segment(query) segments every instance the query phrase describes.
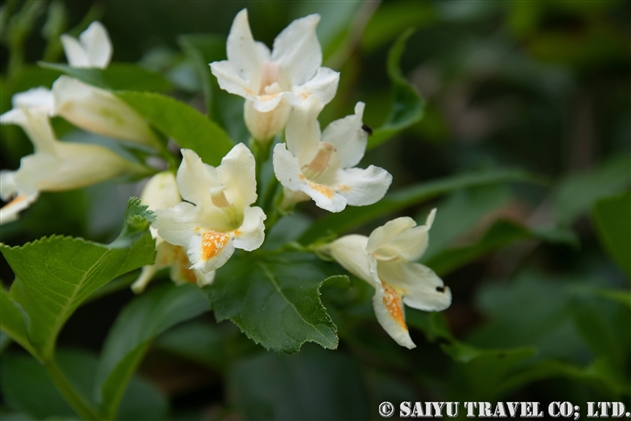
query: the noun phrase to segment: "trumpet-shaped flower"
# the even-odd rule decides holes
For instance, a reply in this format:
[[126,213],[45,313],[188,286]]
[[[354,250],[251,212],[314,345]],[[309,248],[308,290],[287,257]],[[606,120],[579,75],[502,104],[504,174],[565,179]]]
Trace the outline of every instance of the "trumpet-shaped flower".
[[70,77],[62,76],[53,84],[52,93],[54,99],[52,113],[60,116],[77,126],[87,131],[113,138],[141,143],[155,147],[158,142],[144,118],[122,100],[110,92],[90,86]]
[[31,113],[24,107],[23,114],[25,121],[23,127],[33,143],[35,152],[21,159],[20,168],[16,171],[0,171],[0,195],[4,201],[12,200],[0,210],[0,223],[6,223],[17,219],[17,214],[35,200],[41,191],[63,191],[88,186],[125,173],[144,173],[145,168],[123,158],[106,148],[97,145],[61,142],[56,139],[47,115],[43,113]]
[[316,97],[325,104],[331,101],[335,94],[339,80],[339,73],[321,66],[322,60],[322,51],[315,32],[320,16],[315,14],[294,21],[277,36],[271,52],[263,43],[254,41],[249,25],[247,11],[244,9],[238,13],[233,22],[227,42],[227,54],[228,60],[210,63],[211,71],[216,77],[221,88],[231,93],[245,98],[244,113],[246,124],[254,139],[265,142],[269,140],[285,126],[291,107],[312,96]]
[[261,208],[252,205],[256,200],[255,160],[249,149],[244,144],[237,144],[223,159],[221,165],[216,168],[203,163],[196,153],[187,149],[182,150],[183,160],[177,172],[177,185],[184,202],[165,210],[156,210],[157,217],[154,224],[160,236],[168,243],[186,248],[188,257],[192,264],[191,269],[200,271],[206,275],[225,264],[236,248],[251,251],[260,247],[264,239],[264,221],[266,217]]
[[27,119],[22,109],[28,109],[31,114],[39,114],[48,115],[52,112],[53,106],[53,97],[50,90],[44,87],[38,87],[13,95],[12,100],[12,109],[0,115],[0,124],[17,124],[24,128],[27,124]]
[[68,35],[61,35],[61,41],[70,66],[84,68],[100,68],[102,69],[107,67],[111,59],[113,48],[106,29],[100,22],[96,21],[91,23],[87,29],[81,33],[78,39]]
[[362,118],[365,104],[359,101],[355,107],[355,114],[333,122],[321,133],[317,117],[323,106],[317,99],[307,101],[301,106],[294,108],[286,129],[286,144],[277,144],[274,149],[273,165],[276,176],[285,188],[285,196],[291,201],[305,200],[311,197],[320,208],[333,212],[341,212],[347,205],[360,206],[373,204],[384,196],[392,181],[392,177],[387,171],[371,165],[366,169],[354,168],[360,161],[364,154],[367,142],[367,133],[363,128]]
[[[183,247],[170,244],[159,236],[156,228],[151,227],[150,231],[156,243],[156,257],[154,265],[144,266],[139,277],[131,286],[132,290],[136,293],[142,293],[157,271],[167,267],[171,268],[170,273],[171,279],[178,284],[189,283],[195,283],[200,287],[212,283],[215,271],[205,274],[198,270],[191,269],[191,264]],[[144,187],[141,197],[141,202],[153,211],[170,208],[180,204],[181,200],[175,177],[172,172],[166,171],[154,175]]]
[[329,254],[347,270],[372,285],[375,289],[373,305],[377,319],[384,329],[398,344],[411,349],[415,346],[410,337],[405,320],[404,304],[410,307],[426,311],[442,311],[451,305],[451,293],[448,287],[444,286],[443,281],[429,268],[416,262],[427,249],[429,233],[435,214],[434,209],[429,215],[425,224],[417,227],[415,221],[408,217],[397,218],[374,230],[369,237],[358,235],[350,235],[342,237],[327,245],[322,247],[322,251]]

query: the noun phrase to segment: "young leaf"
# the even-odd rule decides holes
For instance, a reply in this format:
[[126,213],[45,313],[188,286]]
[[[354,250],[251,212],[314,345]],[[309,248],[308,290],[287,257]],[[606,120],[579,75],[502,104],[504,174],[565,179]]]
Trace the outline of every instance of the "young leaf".
[[117,95],[153,124],[157,128],[166,135],[173,138],[181,148],[188,148],[194,150],[202,159],[205,163],[215,166],[219,165],[222,159],[234,146],[227,133],[215,123],[202,115],[198,111],[186,104],[169,97],[154,93],[126,92],[117,92]]
[[388,73],[393,85],[392,89],[393,103],[391,111],[385,122],[382,126],[375,130],[368,140],[367,151],[381,144],[402,130],[419,121],[423,112],[424,102],[415,87],[408,82],[403,75],[400,69],[400,61],[405,48],[405,43],[410,36],[414,33],[414,29],[410,28],[402,34],[391,48],[388,55],[387,65]]
[[593,216],[600,240],[606,250],[614,261],[623,269],[631,280],[631,193],[627,192],[622,195],[606,198],[599,201],[594,205]]
[[463,174],[444,179],[412,186],[387,194],[381,201],[369,206],[347,208],[344,212],[325,216],[316,221],[298,240],[303,244],[308,244],[312,242],[331,231],[338,234],[342,234],[375,219],[440,195],[462,189],[477,186],[517,181],[528,182],[541,182],[537,178],[525,172],[514,170],[495,170],[493,171]]
[[57,236],[46,238],[18,247],[0,246],[0,249],[17,277],[10,288],[9,298],[22,308],[28,318],[27,333],[33,347],[41,358],[48,359],[52,356],[57,335],[66,321],[81,303],[94,291],[111,280],[136,268],[153,263],[155,252],[155,245],[148,229],[153,214],[140,204],[139,199],[131,198],[128,204],[124,226],[120,236],[111,245],[104,245],[80,239]]
[[219,271],[212,286],[205,288],[218,321],[230,319],[251,339],[269,350],[297,353],[304,342],[315,342],[328,349],[335,349],[338,343],[337,328],[321,303],[319,288],[328,277],[334,275],[326,264],[320,261],[313,255],[301,253],[286,253],[260,258],[243,258],[234,257]]
[[133,64],[110,64],[107,69],[71,67],[65,64],[59,64],[39,62],[40,67],[58,72],[60,74],[64,74],[101,89],[114,90],[141,91],[167,91],[170,87],[170,82],[161,74]]
[[209,310],[208,302],[198,287],[192,285],[176,286],[169,284],[154,289],[131,302],[119,315],[106,340],[99,364],[96,379],[97,391],[101,412],[107,415],[109,420],[115,418],[119,402],[128,382],[152,341],[160,334],[174,325],[197,316]]

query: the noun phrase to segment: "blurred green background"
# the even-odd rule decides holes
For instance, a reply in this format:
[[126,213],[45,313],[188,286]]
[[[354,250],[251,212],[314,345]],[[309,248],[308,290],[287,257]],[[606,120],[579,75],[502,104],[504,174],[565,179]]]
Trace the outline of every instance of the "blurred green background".
[[[213,40],[220,56],[234,15],[247,6],[254,38],[269,44],[291,20],[314,12],[323,16],[317,31],[324,51],[324,65],[342,72],[337,96],[320,117],[322,126],[351,112],[356,101],[367,103],[364,123],[377,128],[386,120],[392,103],[386,60],[389,47],[408,27],[415,27],[401,64],[402,72],[426,101],[422,120],[366,155],[361,166],[379,165],[394,175],[392,190],[477,171],[518,168],[542,177],[538,183],[488,183],[435,198],[392,216],[410,215],[421,221],[432,207],[439,208],[425,262],[442,276],[455,297],[452,306],[442,314],[427,314],[408,308],[406,316],[417,348],[411,351],[398,347],[377,324],[372,311],[370,287],[353,278],[350,289],[323,287],[323,301],[339,329],[340,350],[328,352],[308,343],[298,355],[277,355],[253,344],[228,321],[217,325],[210,314],[171,329],[154,343],[138,374],[152,385],[127,419],[378,419],[379,402],[424,401],[569,401],[584,408],[587,401],[623,401],[631,408],[631,295],[629,291],[631,200],[631,3],[620,1],[395,1],[373,2],[263,1],[241,2],[186,1],[8,2],[2,8],[2,47],[1,112],[10,109],[10,96],[34,86],[50,85],[57,75],[36,66],[37,61],[65,62],[57,35],[67,31],[77,36],[94,18],[103,21],[114,44],[114,62],[136,62],[166,74],[173,84],[172,95],[203,110],[206,79],[188,39]],[[129,195],[139,195],[139,185],[107,183],[77,191],[45,195],[16,222],[1,228],[0,241],[16,245],[54,233],[107,242],[116,236]],[[71,417],[73,413],[50,388],[34,360],[3,336],[1,417]],[[60,335],[60,348],[66,349],[68,364],[89,367],[120,310],[134,295],[124,288],[79,308]],[[1,127],[1,168],[17,169],[21,157],[31,151],[30,143],[18,127]],[[248,140],[240,118],[242,99],[225,95],[226,106],[214,111],[236,141]],[[84,135],[55,120],[56,132],[65,139]],[[7,285],[13,277],[5,261],[1,262],[0,275]],[[300,211],[305,218],[323,215],[307,204]],[[366,235],[385,218],[361,229]]]

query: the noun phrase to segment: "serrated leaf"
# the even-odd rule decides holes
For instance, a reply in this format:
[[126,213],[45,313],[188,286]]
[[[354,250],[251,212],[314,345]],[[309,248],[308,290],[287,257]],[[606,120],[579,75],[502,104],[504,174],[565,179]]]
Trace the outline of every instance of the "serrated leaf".
[[72,67],[68,65],[42,62],[38,62],[40,66],[46,69],[56,71],[60,74],[64,74],[77,79],[89,85],[99,88],[109,90],[148,91],[164,91],[170,88],[171,84],[162,74],[133,64],[112,63],[105,69]]
[[2,287],[0,287],[0,311],[1,313],[0,324],[3,334],[5,331],[7,335],[33,354],[37,354],[33,348],[28,337],[26,316],[16,303],[9,297],[9,293]]
[[[76,309],[90,294],[116,277],[145,265],[153,263],[155,252],[154,242],[148,230],[149,219],[152,214],[141,205],[139,199],[131,198],[128,204],[124,227],[118,239],[109,245],[95,243],[81,239],[56,236],[46,238],[18,247],[10,247],[2,245],[0,249],[16,276],[10,290],[9,297],[23,309],[29,320],[27,331],[30,342],[40,358],[46,359],[52,356],[57,335],[66,321]],[[138,217],[146,219],[141,223]]]
[[492,171],[464,174],[426,183],[419,184],[389,193],[380,201],[372,205],[359,207],[349,207],[343,212],[335,214],[329,214],[317,220],[298,240],[303,244],[308,244],[330,232],[342,234],[380,217],[406,208],[428,199],[447,193],[470,187],[509,182],[541,182],[541,180],[525,172],[514,170],[494,170]]
[[130,379],[152,341],[160,334],[176,324],[197,316],[209,310],[208,302],[198,287],[193,285],[186,285],[178,287],[172,284],[168,284],[154,289],[132,301],[119,315],[106,340],[99,363],[96,380],[98,400],[100,404],[101,411],[111,419],[115,418],[119,401]]
[[188,105],[169,97],[154,93],[126,92],[117,92],[117,95],[148,120],[160,131],[174,140],[182,148],[188,148],[194,150],[202,159],[206,163],[217,167],[225,155],[231,150],[234,145],[227,133],[216,124]]
[[401,34],[389,51],[387,63],[388,74],[392,83],[392,91],[393,103],[392,108],[384,124],[373,132],[368,140],[367,151],[381,144],[402,130],[421,120],[424,106],[424,102],[416,88],[407,81],[400,70],[400,64],[401,58],[405,49],[405,44],[408,38],[414,33],[414,29],[411,28]]
[[631,281],[631,192],[626,192],[624,194],[603,199],[595,203],[593,210],[593,217],[599,238],[605,249],[611,257],[624,271]]
[[330,266],[320,261],[313,255],[301,253],[285,253],[264,257],[234,257],[219,271],[213,284],[205,289],[218,320],[231,319],[251,339],[269,350],[289,352],[298,352],[304,342],[314,342],[328,349],[336,349],[338,342],[337,329],[321,302],[319,288],[328,277],[333,276]]

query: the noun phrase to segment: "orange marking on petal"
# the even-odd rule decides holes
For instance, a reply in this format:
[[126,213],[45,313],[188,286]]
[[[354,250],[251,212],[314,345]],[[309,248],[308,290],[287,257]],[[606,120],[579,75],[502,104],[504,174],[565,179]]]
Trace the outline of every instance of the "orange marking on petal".
[[306,92],[302,92],[300,95],[302,99],[306,99],[312,94],[307,92]]
[[338,191],[346,193],[351,191],[353,189],[350,186],[346,185],[338,185],[336,188]]
[[406,325],[403,313],[401,295],[397,292],[395,288],[382,281],[382,284],[384,292],[383,302],[390,315],[403,329],[407,330],[407,325]]
[[194,270],[190,269],[191,264],[185,251],[183,247],[178,246],[174,247],[174,252],[176,261],[175,263],[177,266],[179,271],[189,283],[197,283],[197,278]]
[[329,199],[331,199],[334,195],[334,191],[331,187],[317,183],[313,182],[309,182],[309,186],[314,190],[315,190],[324,195]]
[[242,235],[241,231],[237,230],[233,231],[234,235],[237,236],[237,237]]
[[279,94],[277,92],[276,94],[260,95],[259,94],[258,99],[265,102],[268,101],[275,99]]
[[15,198],[5,205],[5,207],[9,207],[17,204],[27,199],[25,195],[20,195],[16,197]]
[[300,174],[299,177],[301,180],[305,180],[306,177],[302,174]]
[[230,238],[230,234],[218,232],[210,230],[203,233],[202,238],[202,260],[208,260],[217,256],[226,246]]

